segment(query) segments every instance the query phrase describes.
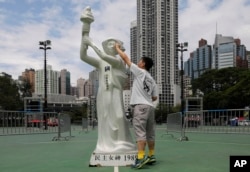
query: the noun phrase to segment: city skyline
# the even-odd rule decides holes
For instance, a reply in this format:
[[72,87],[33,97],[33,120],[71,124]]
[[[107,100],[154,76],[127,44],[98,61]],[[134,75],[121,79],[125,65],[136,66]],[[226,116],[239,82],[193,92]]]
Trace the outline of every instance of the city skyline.
[[[79,53],[80,49],[81,33],[82,24],[80,20],[81,13],[86,6],[90,6],[95,19],[91,26],[90,36],[99,47],[101,47],[101,42],[110,37],[114,37],[123,41],[128,54],[130,55],[130,25],[132,21],[136,20],[136,1],[132,0],[122,1],[124,0],[85,1],[81,2],[76,0],[48,1],[20,0],[0,0],[0,22],[1,26],[0,31],[0,72],[5,72],[11,75],[15,80],[26,68],[43,69],[44,61],[43,51],[39,50],[39,41],[43,41],[48,39],[52,41],[51,50],[47,51],[47,56],[48,64],[53,66],[55,70],[67,69],[71,74],[71,82],[74,87],[78,78],[83,78],[88,79],[89,72],[93,70],[91,66],[81,61]],[[250,0],[203,0],[202,2],[195,0],[179,0],[179,42],[189,42],[188,51],[184,55],[184,60],[189,59],[189,53],[195,50],[198,46],[197,42],[202,38],[207,40],[209,45],[213,45],[216,33],[241,39],[242,44],[244,44],[249,51],[250,43],[250,26],[247,18],[250,7]],[[98,57],[91,50],[92,56]]]

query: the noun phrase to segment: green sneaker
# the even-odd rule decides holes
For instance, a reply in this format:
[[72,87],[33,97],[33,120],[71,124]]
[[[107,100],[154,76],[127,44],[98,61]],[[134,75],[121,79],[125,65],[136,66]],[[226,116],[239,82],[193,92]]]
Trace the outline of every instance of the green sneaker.
[[151,165],[155,163],[156,161],[156,159],[154,155],[151,156],[147,158],[149,159],[149,160],[147,164]]
[[145,155],[143,159],[136,159],[134,166],[133,164],[132,167],[133,168],[140,169],[146,164],[147,164],[150,159],[146,156]]

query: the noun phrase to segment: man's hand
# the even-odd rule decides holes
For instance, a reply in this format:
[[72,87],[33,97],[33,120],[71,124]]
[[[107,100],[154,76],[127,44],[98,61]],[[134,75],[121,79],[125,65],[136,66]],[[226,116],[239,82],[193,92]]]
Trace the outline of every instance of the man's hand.
[[122,47],[117,41],[114,46],[115,49],[120,56],[121,56],[121,55],[124,51],[122,48]]
[[120,49],[120,44],[116,42],[115,45],[116,50],[119,49]]
[[115,46],[115,48],[117,52],[124,61],[129,67],[131,66],[131,62],[129,58],[126,54],[126,53],[121,50],[121,45],[118,43],[116,43]]
[[152,96],[152,101],[156,101],[157,99],[157,97],[156,96]]

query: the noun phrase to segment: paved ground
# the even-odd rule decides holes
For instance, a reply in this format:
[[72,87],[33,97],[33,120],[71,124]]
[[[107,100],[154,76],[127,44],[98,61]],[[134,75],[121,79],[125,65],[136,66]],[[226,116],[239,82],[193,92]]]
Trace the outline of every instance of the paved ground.
[[[95,147],[97,136],[97,130],[91,130],[86,133],[72,126],[72,135],[75,136],[68,141],[51,141],[55,134],[16,135],[14,136],[0,136],[0,172],[69,172],[114,172],[114,167],[88,167],[90,156]],[[186,134],[190,141],[177,141],[169,135],[165,135],[165,126],[157,126],[156,151],[157,163],[151,166],[147,166],[141,171],[152,172],[229,172],[229,155],[250,155],[250,135],[228,134]],[[130,172],[136,170],[129,167],[119,167],[119,172]],[[179,136],[177,133],[175,137]]]

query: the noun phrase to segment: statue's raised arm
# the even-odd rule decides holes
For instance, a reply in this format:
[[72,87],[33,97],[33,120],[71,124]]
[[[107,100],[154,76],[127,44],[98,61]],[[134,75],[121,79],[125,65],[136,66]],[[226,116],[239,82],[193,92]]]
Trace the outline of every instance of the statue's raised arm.
[[83,11],[82,16],[81,14],[80,20],[81,20],[83,24],[82,29],[82,38],[80,52],[80,56],[81,60],[85,61],[87,63],[95,67],[98,67],[99,63],[98,59],[95,58],[88,55],[87,53],[88,45],[92,43],[90,37],[89,39],[90,27],[91,24],[94,20],[94,18],[92,14],[91,9],[90,7],[86,7]]
[[94,20],[94,18],[92,14],[91,9],[90,7],[86,7],[83,12],[80,19],[83,23],[82,32],[82,36],[89,36],[90,29],[90,25]]

